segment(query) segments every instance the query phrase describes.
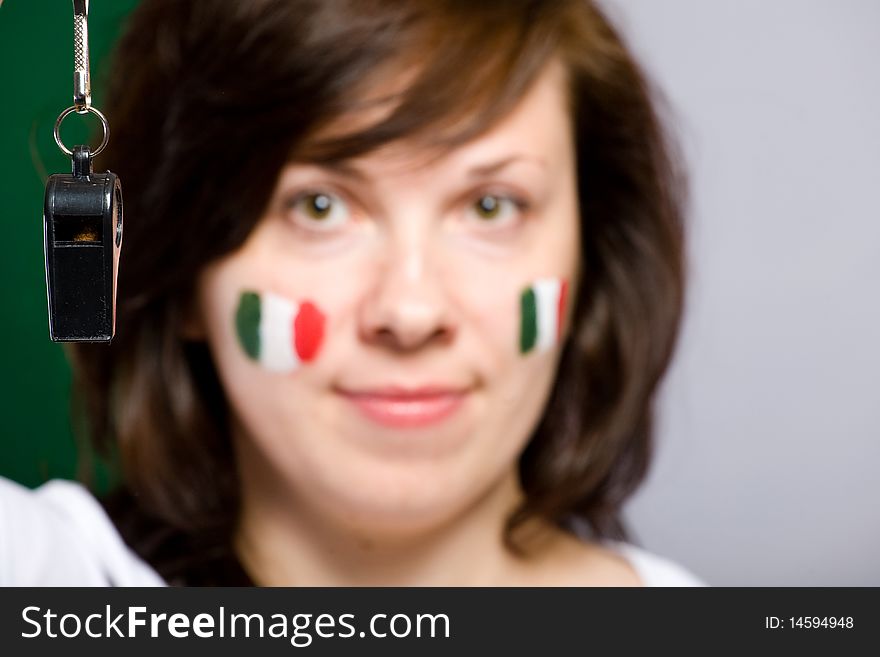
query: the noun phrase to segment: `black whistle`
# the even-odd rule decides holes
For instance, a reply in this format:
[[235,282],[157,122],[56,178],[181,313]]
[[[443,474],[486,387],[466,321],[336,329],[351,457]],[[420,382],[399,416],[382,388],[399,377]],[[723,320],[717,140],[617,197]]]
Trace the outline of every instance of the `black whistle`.
[[115,305],[117,272],[122,239],[123,214],[121,188],[117,175],[111,172],[92,173],[92,155],[86,146],[76,146],[72,154],[73,174],[52,174],[47,181],[44,209],[44,239],[50,339],[56,342],[110,342],[115,332]]

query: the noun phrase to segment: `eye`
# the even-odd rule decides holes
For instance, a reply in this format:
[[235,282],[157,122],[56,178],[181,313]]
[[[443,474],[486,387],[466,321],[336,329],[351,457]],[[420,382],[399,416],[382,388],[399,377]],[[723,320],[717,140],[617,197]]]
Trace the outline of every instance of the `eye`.
[[315,230],[328,230],[339,227],[346,223],[350,218],[351,213],[347,204],[339,195],[323,191],[309,191],[298,194],[289,202],[288,207],[293,211],[293,218],[296,223],[308,229]]
[[513,220],[523,208],[523,204],[512,198],[506,196],[493,194],[484,194],[477,199],[472,205],[470,209],[475,219],[484,224],[506,224]]

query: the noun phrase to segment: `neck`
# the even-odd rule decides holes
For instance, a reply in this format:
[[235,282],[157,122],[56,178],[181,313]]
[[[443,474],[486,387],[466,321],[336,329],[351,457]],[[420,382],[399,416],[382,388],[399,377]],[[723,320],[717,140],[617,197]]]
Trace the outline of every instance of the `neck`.
[[247,468],[248,459],[244,459],[242,471],[242,510],[235,538],[235,549],[256,585],[271,586],[487,586],[525,581],[530,564],[508,551],[503,544],[503,523],[522,495],[516,474],[513,470],[485,495],[442,525],[415,532],[379,532],[341,524],[321,514],[312,514],[281,485],[269,486],[264,471],[255,477],[256,468]]

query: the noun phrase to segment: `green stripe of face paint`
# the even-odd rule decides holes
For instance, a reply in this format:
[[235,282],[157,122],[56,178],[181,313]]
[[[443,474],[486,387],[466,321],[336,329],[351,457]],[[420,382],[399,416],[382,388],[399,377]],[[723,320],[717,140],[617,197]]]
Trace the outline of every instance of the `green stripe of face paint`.
[[525,354],[534,348],[537,340],[537,301],[535,293],[532,287],[528,287],[521,295],[521,316],[520,349],[521,353]]
[[241,346],[249,357],[254,360],[258,360],[260,348],[259,328],[261,316],[261,305],[259,295],[253,292],[243,292],[240,297],[235,319],[237,333]]

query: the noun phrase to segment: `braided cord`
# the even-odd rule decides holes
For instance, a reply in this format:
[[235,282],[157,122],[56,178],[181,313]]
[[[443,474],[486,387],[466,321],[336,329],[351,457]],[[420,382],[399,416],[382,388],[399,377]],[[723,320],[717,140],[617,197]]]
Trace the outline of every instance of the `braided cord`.
[[75,61],[74,65],[74,69],[87,70],[87,61],[88,55],[86,41],[86,22],[87,18],[83,15],[74,15],[74,57]]

